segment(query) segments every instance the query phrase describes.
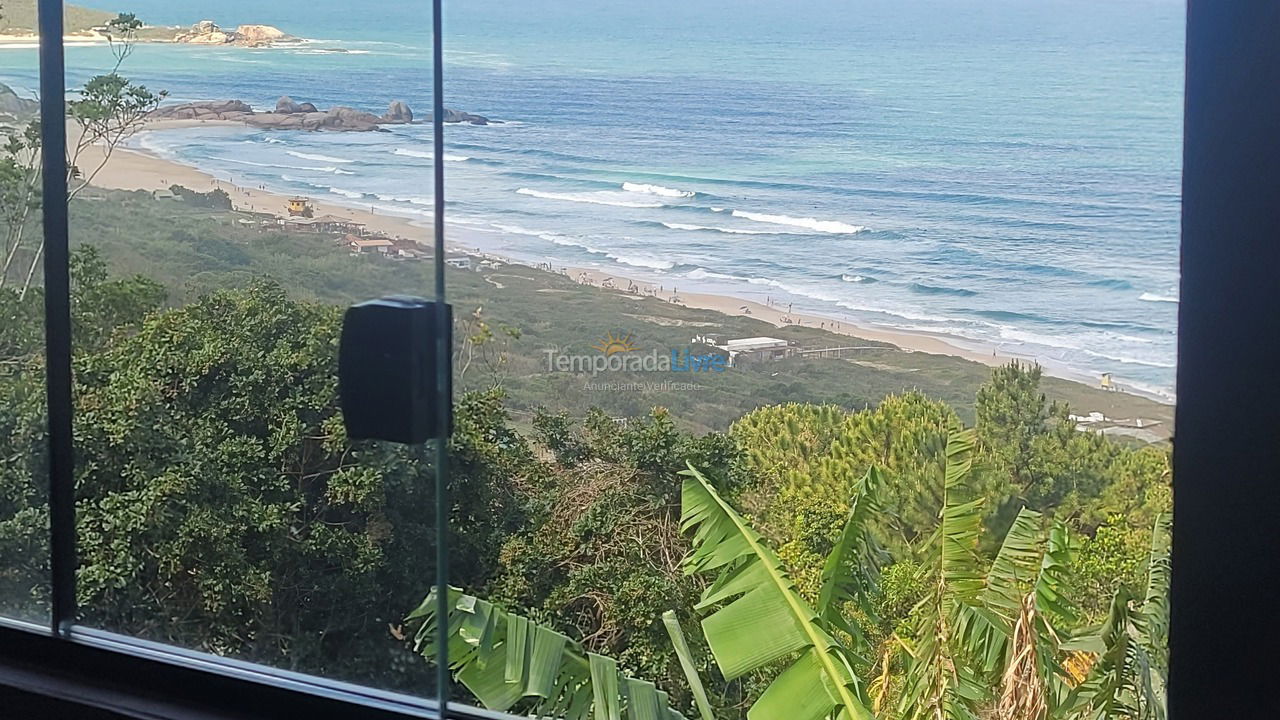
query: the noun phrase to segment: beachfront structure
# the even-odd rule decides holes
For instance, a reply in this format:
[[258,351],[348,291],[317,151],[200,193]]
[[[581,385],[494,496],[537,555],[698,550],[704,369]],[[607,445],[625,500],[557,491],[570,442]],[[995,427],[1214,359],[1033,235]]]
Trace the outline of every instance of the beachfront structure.
[[286,230],[323,233],[364,235],[365,225],[350,219],[334,215],[323,215],[316,217],[291,217],[281,220]]
[[301,217],[308,218],[313,215],[313,209],[308,199],[300,196],[293,196],[287,202],[287,208],[288,214],[292,217]]
[[350,238],[348,245],[354,254],[362,254],[366,252],[372,252],[386,255],[393,252],[394,243],[390,240],[385,238],[363,238],[352,236],[346,236]]
[[714,345],[719,349],[723,350],[728,354],[730,366],[742,362],[773,361],[788,357],[795,353],[796,349],[789,341],[781,339],[761,336],[756,337],[726,340],[723,345]]
[[472,265],[470,256],[452,256],[445,259],[445,264],[458,269],[470,269]]
[[372,237],[379,237],[390,240],[392,244],[391,254],[397,257],[405,259],[419,259],[429,257],[428,249],[416,241],[408,238],[400,237],[389,238],[381,235],[376,235]]

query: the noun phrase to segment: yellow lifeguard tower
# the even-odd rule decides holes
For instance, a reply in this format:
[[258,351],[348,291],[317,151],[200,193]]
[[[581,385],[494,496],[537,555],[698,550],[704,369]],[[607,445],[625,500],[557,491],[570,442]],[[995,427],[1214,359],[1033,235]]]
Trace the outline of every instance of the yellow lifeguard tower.
[[1118,389],[1113,381],[1112,373],[1101,373],[1100,385],[1101,389],[1109,391],[1115,391]]
[[290,216],[299,217],[305,217],[309,218],[313,216],[314,210],[307,197],[295,196],[288,200],[287,210]]

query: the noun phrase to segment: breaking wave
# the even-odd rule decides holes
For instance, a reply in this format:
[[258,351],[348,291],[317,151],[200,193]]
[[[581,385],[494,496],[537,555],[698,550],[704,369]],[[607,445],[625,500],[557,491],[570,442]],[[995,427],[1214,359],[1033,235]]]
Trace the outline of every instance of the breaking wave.
[[855,234],[867,229],[863,226],[853,225],[838,221],[809,218],[798,218],[785,215],[779,215],[733,210],[731,215],[756,222],[799,227],[821,232],[839,234]]

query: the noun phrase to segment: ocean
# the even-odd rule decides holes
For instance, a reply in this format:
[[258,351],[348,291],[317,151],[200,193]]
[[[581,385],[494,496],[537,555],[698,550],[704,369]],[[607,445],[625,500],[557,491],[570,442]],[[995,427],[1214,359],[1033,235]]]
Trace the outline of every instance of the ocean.
[[[537,263],[584,266],[685,290],[723,293],[866,325],[944,334],[960,345],[1027,356],[1061,373],[1091,378],[1108,371],[1129,388],[1173,399],[1176,336],[1184,3],[1173,0],[809,0],[717,0],[446,2],[446,105],[503,121],[490,127],[450,126],[447,131],[447,216],[452,240]],[[247,49],[141,44],[122,72],[177,101],[238,98],[266,110],[283,94],[324,107],[341,103],[380,112],[393,100],[405,100],[422,116],[430,108],[430,25],[426,4],[281,0],[271,3],[130,1],[127,8],[152,24],[267,23],[312,41],[295,48]],[[429,126],[390,126],[388,133],[284,133],[235,128],[198,128],[140,134],[132,144],[234,181],[429,220],[432,189]],[[0,50],[0,80],[20,89],[36,87],[35,50]],[[111,65],[106,47],[68,47],[68,75],[77,83]]]

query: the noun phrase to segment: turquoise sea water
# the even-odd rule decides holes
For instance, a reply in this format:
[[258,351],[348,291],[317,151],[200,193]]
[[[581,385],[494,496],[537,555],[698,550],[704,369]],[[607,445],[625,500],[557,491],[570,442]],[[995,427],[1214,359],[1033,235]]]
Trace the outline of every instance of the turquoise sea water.
[[[504,125],[448,128],[448,216],[466,242],[541,263],[588,265],[670,286],[793,303],[796,309],[882,326],[946,333],[966,343],[1030,356],[1051,367],[1091,375],[1107,370],[1137,389],[1173,394],[1182,85],[1183,3],[1170,0],[725,1],[567,2],[560,0],[446,2],[447,105],[507,121]],[[404,99],[421,112],[431,105],[428,8],[384,1],[168,2],[133,0],[127,7],[152,23],[264,22],[315,41],[297,48],[262,50],[141,45],[125,67],[129,75],[178,99],[237,98],[266,109],[283,93],[324,106],[339,103],[380,111],[392,99]],[[195,129],[142,135],[138,145],[234,180],[427,219],[431,192],[429,127],[401,125],[384,134],[269,133],[244,129]],[[0,79],[18,87],[34,87],[34,49],[0,50]],[[109,64],[105,48],[68,48],[69,75],[79,81]]]

